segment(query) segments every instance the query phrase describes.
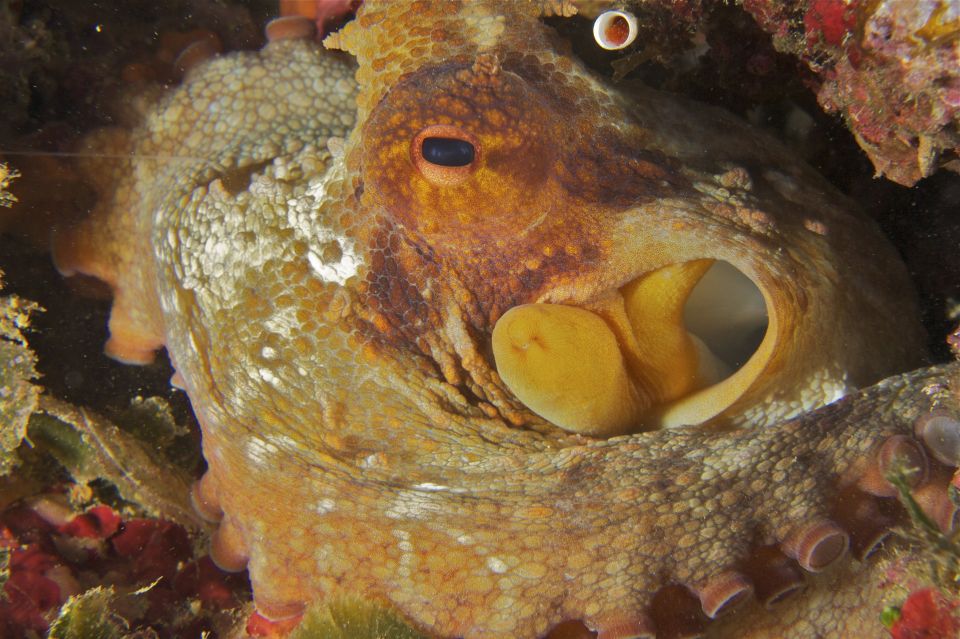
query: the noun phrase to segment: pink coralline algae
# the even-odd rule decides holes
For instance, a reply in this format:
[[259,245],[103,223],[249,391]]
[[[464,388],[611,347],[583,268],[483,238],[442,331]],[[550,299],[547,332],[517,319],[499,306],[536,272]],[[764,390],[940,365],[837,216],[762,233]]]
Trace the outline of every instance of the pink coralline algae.
[[819,103],[828,111],[841,114],[874,165],[877,173],[908,187],[942,167],[960,171],[960,47],[960,5],[952,0],[813,0],[785,3],[780,0],[744,0],[743,6],[772,37],[778,49],[801,57],[817,75]]

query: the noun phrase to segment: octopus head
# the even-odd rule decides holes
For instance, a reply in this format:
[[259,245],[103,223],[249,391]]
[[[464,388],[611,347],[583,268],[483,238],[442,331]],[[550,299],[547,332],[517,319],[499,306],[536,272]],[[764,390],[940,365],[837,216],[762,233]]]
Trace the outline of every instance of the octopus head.
[[[401,235],[415,258],[429,264],[417,284],[432,291],[448,290],[459,307],[471,306],[472,330],[487,345],[480,349],[496,376],[531,413],[566,431],[602,438],[654,428],[701,423],[721,415],[739,422],[762,399],[769,403],[771,389],[789,384],[799,389],[768,414],[774,420],[841,395],[849,376],[874,378],[889,370],[890,361],[857,350],[824,374],[825,359],[801,355],[812,344],[830,345],[828,315],[841,324],[852,320],[854,300],[845,300],[829,282],[859,258],[840,255],[833,238],[812,231],[839,214],[826,199],[795,198],[770,174],[755,181],[747,168],[781,160],[798,176],[804,173],[773,151],[756,150],[756,135],[724,115],[706,111],[704,129],[687,131],[688,145],[672,143],[658,128],[671,126],[676,106],[651,93],[639,108],[575,67],[521,55],[484,53],[471,60],[455,60],[409,72],[384,95],[364,125],[361,158],[365,204]],[[725,146],[724,135],[748,140]],[[890,331],[890,322],[880,322],[878,332]],[[870,243],[883,243],[870,228]],[[445,287],[426,282],[443,279]]]

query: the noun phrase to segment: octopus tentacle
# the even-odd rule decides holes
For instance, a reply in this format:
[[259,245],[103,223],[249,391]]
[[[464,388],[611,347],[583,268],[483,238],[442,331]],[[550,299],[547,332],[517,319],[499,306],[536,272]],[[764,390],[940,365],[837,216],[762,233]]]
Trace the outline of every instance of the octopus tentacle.
[[[771,464],[804,457],[803,469],[780,465],[788,470],[785,485],[809,475],[835,479],[814,490],[803,491],[811,496],[803,507],[787,505],[753,490],[748,476],[716,490],[721,504],[727,495],[741,494],[756,506],[748,520],[737,516],[722,525],[741,540],[754,533],[756,524],[771,531],[757,544],[744,544],[724,535],[721,541],[708,540],[694,541],[695,551],[686,558],[708,552],[711,567],[727,567],[719,577],[696,577],[694,573],[678,573],[664,582],[650,581],[657,565],[669,558],[652,558],[640,532],[657,519],[636,492],[637,506],[629,508],[630,517],[605,522],[603,533],[616,536],[618,530],[630,531],[624,539],[626,547],[592,566],[582,565],[584,584],[605,574],[603,565],[619,565],[640,582],[653,585],[652,590],[614,595],[607,593],[566,604],[567,616],[584,618],[591,627],[617,632],[623,620],[616,616],[621,609],[635,610],[649,632],[655,632],[658,625],[674,623],[664,619],[664,611],[688,611],[690,599],[696,602],[702,624],[719,615],[727,601],[743,599],[752,587],[755,598],[766,607],[782,606],[787,599],[802,599],[801,591],[817,576],[803,574],[823,571],[828,564],[850,561],[840,558],[849,537],[852,551],[859,560],[874,550],[893,519],[878,507],[878,498],[839,478],[859,475],[859,469],[885,456],[892,436],[897,447],[903,446],[902,436],[910,439],[915,415],[924,413],[925,396],[919,391],[906,395],[903,389],[923,387],[923,379],[943,379],[935,369],[925,378],[920,374],[892,380],[799,419],[781,425],[773,432],[737,433],[738,444],[750,450],[743,438],[759,439],[773,444],[779,437],[788,440],[773,448],[783,454],[763,457]],[[858,458],[836,457],[823,447],[811,457],[811,449],[796,438],[806,433],[830,440],[860,440],[864,445],[879,439]],[[658,476],[655,470],[648,470],[652,459],[639,448],[620,444],[621,454],[636,458],[636,470],[626,474],[640,486]],[[927,494],[942,495],[949,476],[938,471],[912,490],[923,504]],[[551,532],[564,547],[591,546],[589,531],[561,528]],[[850,512],[849,518],[815,518],[784,526],[793,519],[787,513],[795,509],[809,513]],[[670,438],[679,446],[695,446],[690,433],[657,433],[632,437],[636,442],[657,438]],[[584,448],[569,456],[565,474],[577,468],[590,468],[579,455],[591,455],[592,447]],[[549,582],[554,570],[571,578],[571,565],[554,565],[542,558],[547,576],[539,577]],[[860,429],[862,423],[885,423],[887,436],[877,437]],[[516,514],[497,521],[498,534],[508,534],[512,521],[522,521]],[[703,472],[705,467],[697,465],[678,469],[681,478]],[[686,503],[681,485],[677,494],[664,503]],[[585,476],[584,494],[591,494],[590,483],[607,480]],[[601,611],[591,613],[589,601],[606,601]],[[450,521],[443,526],[456,530],[464,525]],[[473,520],[474,530],[483,530],[484,522]],[[259,568],[252,567],[255,586],[259,577]],[[451,504],[442,511],[455,512],[459,509]],[[530,508],[520,501],[510,508]],[[681,596],[672,586],[680,587],[688,594]],[[883,503],[896,504],[895,498],[887,497]],[[639,565],[631,556],[646,558]],[[533,547],[520,552],[542,552]],[[501,494],[501,509],[507,506]]]
[[191,501],[198,514],[205,520],[212,523],[219,522],[223,516],[223,512],[216,495],[216,488],[213,476],[206,471],[203,476],[193,484],[191,492]]
[[316,22],[304,16],[293,15],[276,18],[267,23],[265,30],[267,39],[271,42],[284,39],[311,39],[315,37],[317,32],[317,27]]
[[238,572],[245,569],[249,561],[249,552],[241,531],[229,517],[220,521],[211,538],[210,547],[210,557],[219,568],[228,572]]
[[223,46],[218,36],[214,34],[203,34],[184,46],[173,61],[173,67],[180,77],[184,77],[192,70],[223,52]]

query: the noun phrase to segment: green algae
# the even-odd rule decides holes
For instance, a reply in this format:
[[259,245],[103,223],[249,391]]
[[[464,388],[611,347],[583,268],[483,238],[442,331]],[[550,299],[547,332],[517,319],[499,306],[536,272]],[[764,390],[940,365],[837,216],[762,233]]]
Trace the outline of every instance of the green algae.
[[138,437],[97,413],[49,398],[45,398],[29,421],[28,438],[56,459],[78,484],[86,484],[103,479],[115,487],[122,499],[148,515],[171,520],[193,530],[203,529],[204,525],[193,509],[189,497],[193,476],[189,471],[171,462],[161,453],[157,441],[164,441],[178,430],[162,400],[158,399],[134,401],[122,417],[128,422],[136,422],[141,432],[150,432],[150,436]]
[[29,346],[25,334],[29,328],[31,315],[41,309],[38,305],[14,295],[0,297],[0,476],[6,475],[20,463],[15,451],[25,439],[29,418],[36,409],[40,390],[34,383],[38,376],[36,369],[36,357]]
[[422,634],[411,627],[395,612],[389,608],[375,602],[350,598],[346,598],[313,606],[309,609],[300,625],[291,634],[289,639],[427,639],[428,635]]
[[17,198],[7,190],[14,179],[20,177],[19,172],[14,169],[9,168],[6,164],[0,163],[0,207],[11,207],[14,203],[19,202]]
[[98,587],[89,590],[80,595],[71,597],[61,608],[58,617],[51,626],[48,635],[49,639],[123,639],[128,636],[128,626],[121,616],[117,615],[113,609],[116,598],[113,588]]

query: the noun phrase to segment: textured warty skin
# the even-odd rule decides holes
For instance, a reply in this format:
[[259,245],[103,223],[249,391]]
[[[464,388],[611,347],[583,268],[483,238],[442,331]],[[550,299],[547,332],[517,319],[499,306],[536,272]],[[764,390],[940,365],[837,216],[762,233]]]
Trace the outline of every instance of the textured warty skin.
[[[854,391],[922,362],[922,340],[905,270],[873,224],[819,177],[772,141],[725,113],[655,92],[620,93],[587,71],[540,19],[538,5],[518,2],[368,2],[354,20],[322,47],[297,29],[281,28],[261,51],[217,56],[195,67],[129,130],[100,131],[89,148],[123,150],[131,159],[92,167],[101,201],[85,223],[56,237],[55,258],[62,271],[91,273],[111,284],[115,294],[107,353],[128,362],[147,362],[164,345],[201,423],[208,469],[194,495],[203,514],[220,522],[212,547],[218,564],[250,572],[258,612],[271,619],[292,618],[325,596],[356,595],[385,602],[426,631],[441,637],[539,637],[563,619],[581,619],[604,637],[675,636],[684,609],[718,637],[879,636],[879,564],[859,561],[888,522],[893,493],[882,474],[901,459],[923,468],[914,486],[944,499],[952,458],[936,461],[913,429],[932,409],[956,416],[955,368],[918,372],[858,393]],[[767,321],[765,335],[746,364],[731,375],[704,372],[710,349],[689,335],[677,314],[704,271],[720,261],[752,282]],[[763,605],[805,581],[809,587],[768,611]]]

